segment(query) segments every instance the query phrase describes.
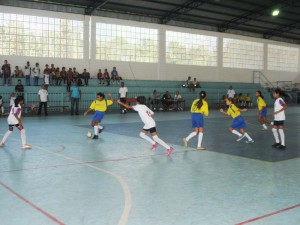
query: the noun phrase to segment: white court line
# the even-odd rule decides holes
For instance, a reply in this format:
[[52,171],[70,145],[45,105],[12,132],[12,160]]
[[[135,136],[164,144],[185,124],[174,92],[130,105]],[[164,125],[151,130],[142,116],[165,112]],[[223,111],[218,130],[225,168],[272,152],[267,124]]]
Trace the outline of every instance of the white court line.
[[[98,171],[106,173],[114,177],[120,184],[123,190],[125,202],[124,200],[124,207],[123,212],[119,220],[118,225],[126,225],[132,206],[132,202],[131,193],[128,185],[124,179],[124,178],[117,174],[113,172],[106,170],[100,168],[89,164],[71,157],[69,157],[59,153],[52,152],[42,147],[35,145],[31,145],[43,151],[57,156],[66,159],[70,161],[75,162],[80,164],[94,169]],[[12,138],[10,139],[15,139],[16,141],[16,138]]]
[[89,164],[71,157],[69,157],[59,153],[55,153],[48,150],[42,147],[34,145],[34,147],[46,152],[53,154],[57,156],[68,160],[73,162],[80,163],[80,164],[94,169],[98,171],[106,173],[114,177],[120,184],[123,190],[125,199],[123,212],[119,220],[118,225],[125,225],[127,222],[132,205],[132,200],[130,190],[128,185],[124,179],[119,175],[113,172],[106,170],[100,168]]

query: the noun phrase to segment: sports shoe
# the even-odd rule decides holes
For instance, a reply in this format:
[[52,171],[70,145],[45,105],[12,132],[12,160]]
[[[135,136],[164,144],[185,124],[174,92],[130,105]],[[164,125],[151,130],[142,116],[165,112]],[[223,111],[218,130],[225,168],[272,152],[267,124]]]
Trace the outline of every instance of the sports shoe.
[[2,142],[0,142],[0,147],[4,147],[6,145]]
[[31,147],[32,146],[28,144],[24,144],[22,147],[22,149],[30,149]]
[[273,126],[274,124],[274,122],[272,122],[269,124]]
[[245,143],[249,144],[254,143],[254,140],[249,140],[245,141]]
[[101,133],[104,129],[104,125],[102,129],[100,128],[98,128],[99,133]]
[[98,135],[94,135],[92,139],[98,139]]
[[202,146],[195,148],[198,150],[206,150],[206,148]]
[[286,148],[286,146],[282,145],[278,146],[277,148],[281,150],[285,150]]
[[239,137],[236,141],[238,142],[242,140],[245,136],[246,135],[243,135]]
[[156,143],[152,145],[150,149],[152,151],[156,149],[159,145],[160,144]]
[[272,148],[276,148],[282,145],[280,143],[276,143],[272,145]]
[[173,152],[173,148],[171,146],[169,150],[168,148],[165,153],[166,156],[167,154],[167,156],[171,154]]
[[184,139],[183,137],[183,146],[187,148],[188,148],[188,142],[185,137]]

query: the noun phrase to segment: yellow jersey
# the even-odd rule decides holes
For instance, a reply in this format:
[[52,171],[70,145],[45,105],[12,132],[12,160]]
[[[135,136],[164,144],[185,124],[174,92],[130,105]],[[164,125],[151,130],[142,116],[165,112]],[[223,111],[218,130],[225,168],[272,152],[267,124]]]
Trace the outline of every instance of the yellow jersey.
[[251,101],[251,97],[250,96],[246,96],[245,99],[248,103],[249,102]]
[[263,98],[259,96],[257,99],[257,106],[259,111],[260,111],[267,106],[266,105],[266,104]]
[[104,99],[105,100],[99,101],[97,100],[93,101],[91,105],[90,104],[90,109],[91,109],[95,111],[105,112],[107,110],[107,106],[112,105],[113,103],[113,101]]
[[202,100],[203,104],[199,110],[197,107],[197,102],[201,99],[197,99],[195,100],[194,100],[192,104],[190,112],[191,111],[193,113],[200,113],[206,116],[208,116],[209,112],[208,107],[208,103],[204,100]]
[[243,96],[239,96],[238,99],[239,101],[243,101],[244,99],[244,97]]
[[227,112],[227,115],[231,116],[233,119],[241,115],[240,114],[239,108],[237,108],[234,104],[230,104],[232,105],[229,105]]

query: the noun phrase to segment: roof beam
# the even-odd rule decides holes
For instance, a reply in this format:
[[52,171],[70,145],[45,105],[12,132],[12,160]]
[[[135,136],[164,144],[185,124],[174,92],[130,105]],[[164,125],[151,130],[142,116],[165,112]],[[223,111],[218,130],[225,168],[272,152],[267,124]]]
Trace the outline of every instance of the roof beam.
[[288,32],[295,29],[300,29],[300,21],[298,22],[292,23],[287,25],[276,27],[278,28],[273,29],[269,32],[264,33],[263,36],[265,39],[269,39],[274,36],[276,36],[283,33]]
[[296,0],[273,0],[271,4],[263,6],[261,6],[250,12],[245,13],[238,17],[234,18],[233,19],[222,24],[218,26],[218,31],[221,32],[225,32],[226,30],[235,28],[252,20],[254,20],[261,16],[267,15],[266,14],[266,10],[272,9],[275,6],[273,5],[279,4],[279,5],[281,9],[293,4],[296,3]]
[[168,23],[169,21],[174,19],[178,17],[183,14],[185,14],[190,11],[206,3],[208,3],[212,1],[213,0],[189,0],[180,6],[176,8],[161,18],[161,23],[164,24]]
[[85,15],[92,15],[92,14],[95,10],[100,8],[107,4],[110,1],[108,0],[102,1],[94,0],[93,4],[92,4],[86,8],[85,13]]

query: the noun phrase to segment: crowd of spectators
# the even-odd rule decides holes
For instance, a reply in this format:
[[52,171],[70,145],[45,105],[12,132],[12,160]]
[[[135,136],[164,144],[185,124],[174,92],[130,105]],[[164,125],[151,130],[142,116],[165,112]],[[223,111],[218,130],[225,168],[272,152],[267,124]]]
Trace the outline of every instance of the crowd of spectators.
[[159,110],[161,111],[165,110],[170,111],[174,110],[174,109],[179,111],[184,110],[184,105],[185,101],[182,97],[179,91],[177,90],[174,96],[174,98],[167,90],[164,94],[160,95],[157,91],[158,90],[154,90],[152,94],[148,99],[151,109],[155,111]]

